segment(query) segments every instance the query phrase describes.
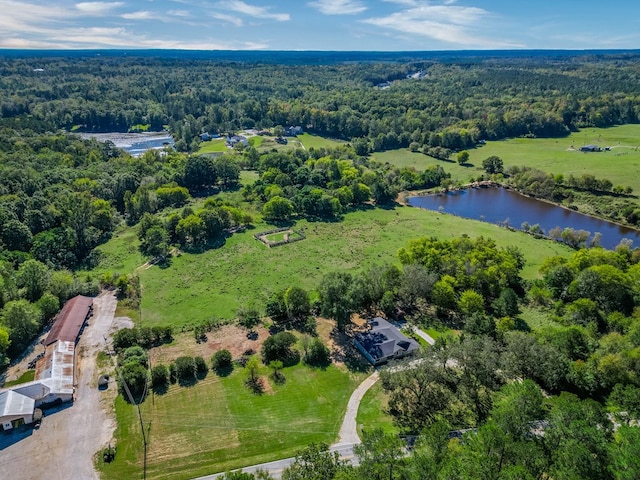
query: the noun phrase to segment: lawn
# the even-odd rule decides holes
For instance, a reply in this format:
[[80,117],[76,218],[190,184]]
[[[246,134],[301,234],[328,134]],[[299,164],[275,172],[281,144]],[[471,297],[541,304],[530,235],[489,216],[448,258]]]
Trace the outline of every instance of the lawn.
[[331,148],[339,145],[345,143],[345,142],[341,140],[328,138],[310,134],[308,133],[297,135],[297,139],[303,144],[306,149],[313,148]]
[[229,151],[229,150],[225,143],[225,138],[221,139],[216,139],[203,142],[200,143],[200,147],[197,154],[201,154],[219,152],[225,152]]
[[[325,370],[318,370],[299,365],[282,370],[287,379],[283,385],[277,385],[269,379],[269,387],[263,395],[254,395],[244,385],[246,373],[237,367],[229,377],[218,377],[210,372],[206,378],[192,387],[171,386],[167,394],[147,398],[140,408],[144,424],[149,427],[148,442],[147,479],[186,479],[294,455],[299,448],[313,442],[332,442],[336,440],[350,394],[367,374],[354,374],[332,365]],[[99,465],[105,479],[142,478],[142,439],[134,408],[118,397],[116,411],[118,420],[116,461],[111,465]],[[262,374],[268,375],[265,367]]]
[[[265,248],[263,244],[253,238],[253,233],[272,228],[262,223],[255,228],[229,237],[222,247],[197,254],[185,253],[171,259],[170,266],[163,268],[157,266],[138,270],[143,286],[142,312],[147,325],[168,324],[179,326],[211,318],[234,318],[239,307],[254,302],[261,306],[273,292],[296,284],[307,289],[315,289],[324,273],[335,270],[354,272],[374,263],[397,263],[397,251],[411,239],[426,236],[453,238],[465,233],[473,237],[481,235],[494,238],[500,246],[519,245],[527,261],[523,274],[527,279],[535,278],[539,267],[544,258],[554,255],[570,255],[571,249],[553,241],[539,240],[520,232],[512,232],[491,224],[446,215],[410,207],[398,207],[391,209],[372,209],[356,211],[345,215],[342,222],[319,222],[299,221],[294,228],[302,230],[308,239],[277,248]],[[123,229],[100,249],[106,254],[96,271],[114,269],[120,272],[129,272],[146,261],[137,251],[137,239],[132,229]]]
[[393,423],[392,417],[384,412],[387,405],[387,396],[382,387],[379,380],[365,394],[360,404],[356,418],[356,422],[359,432],[366,430],[370,431],[376,428],[381,428],[387,433],[398,433],[399,431]]
[[[640,192],[640,125],[624,125],[610,128],[587,128],[563,138],[539,139],[519,138],[500,141],[489,141],[485,145],[469,150],[470,158],[467,165],[461,166],[454,161],[440,161],[419,153],[414,153],[404,149],[375,153],[372,158],[377,161],[390,163],[402,167],[413,167],[421,171],[429,164],[438,164],[451,174],[453,179],[465,183],[482,173],[482,161],[490,156],[496,155],[503,160],[505,168],[512,166],[526,166],[557,174],[580,176],[587,173],[599,178],[609,179],[614,185],[631,186],[636,194]],[[593,143],[603,147],[610,146],[612,151],[585,153],[578,151],[581,146]]]

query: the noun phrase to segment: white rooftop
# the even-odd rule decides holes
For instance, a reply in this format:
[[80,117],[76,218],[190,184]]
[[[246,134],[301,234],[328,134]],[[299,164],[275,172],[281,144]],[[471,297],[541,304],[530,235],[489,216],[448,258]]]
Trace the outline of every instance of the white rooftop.
[[35,402],[33,399],[12,390],[6,390],[4,391],[0,391],[0,417],[9,416],[29,415],[33,414]]

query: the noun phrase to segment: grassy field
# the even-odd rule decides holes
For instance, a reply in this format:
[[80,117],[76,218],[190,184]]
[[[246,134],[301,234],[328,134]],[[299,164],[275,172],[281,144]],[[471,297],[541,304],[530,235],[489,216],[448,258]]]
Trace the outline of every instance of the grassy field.
[[[282,370],[287,380],[282,386],[269,380],[269,387],[263,395],[254,395],[243,385],[246,375],[243,369],[236,369],[227,377],[218,377],[211,372],[204,380],[191,387],[171,386],[166,394],[147,398],[141,407],[142,418],[149,431],[148,440],[147,479],[185,479],[294,455],[299,448],[313,442],[332,442],[336,439],[350,394],[366,375],[351,373],[335,366],[322,370],[310,369],[300,365]],[[142,438],[134,407],[127,404],[119,397],[116,403],[118,429],[116,433],[117,455],[114,464],[99,465],[105,479],[142,478]],[[262,375],[268,375],[265,367]]]
[[200,143],[200,149],[195,153],[200,154],[218,152],[226,152],[229,150],[225,143],[225,139],[223,138],[221,139],[215,139]]
[[380,381],[379,381],[366,392],[360,404],[356,419],[356,423],[360,432],[364,430],[371,430],[377,428],[381,428],[387,433],[398,433],[399,431],[392,421],[392,417],[384,413],[387,403],[387,397],[382,388]]
[[[592,174],[597,178],[608,178],[614,185],[631,186],[636,194],[640,192],[640,125],[624,125],[605,129],[597,128],[587,128],[563,138],[541,139],[518,138],[501,141],[491,141],[478,148],[469,150],[470,158],[468,165],[460,166],[453,162],[439,161],[420,153],[413,153],[405,149],[377,153],[372,156],[374,160],[391,163],[400,167],[409,166],[422,171],[428,164],[440,164],[457,181],[468,182],[471,177],[477,177],[482,171],[482,160],[493,155],[499,156],[504,162],[505,167],[514,166],[527,166],[555,174],[580,176],[586,173]],[[612,151],[585,153],[578,151],[581,146],[592,143],[603,147],[610,146]]]
[[[307,240],[269,249],[252,237],[254,232],[268,229],[267,224],[258,224],[255,229],[231,236],[222,247],[197,254],[185,253],[172,259],[167,268],[155,266],[138,270],[143,286],[142,312],[146,324],[170,324],[179,326],[211,318],[234,318],[239,307],[257,301],[260,306],[275,291],[297,284],[307,289],[316,288],[323,274],[331,270],[356,271],[374,263],[397,262],[396,252],[411,239],[426,236],[452,238],[465,233],[473,237],[481,235],[494,238],[500,246],[518,245],[524,253],[527,263],[523,275],[527,278],[534,278],[543,259],[552,255],[567,255],[571,252],[569,248],[555,242],[539,240],[520,232],[512,232],[494,225],[409,207],[397,207],[393,209],[373,209],[353,212],[345,215],[344,221],[331,223],[300,221],[295,228],[304,230]],[[145,259],[137,252],[138,241],[131,229],[123,229],[101,248],[104,253],[104,259],[95,271],[115,270],[121,273],[133,271],[136,267],[145,263]]]
[[340,140],[327,138],[307,133],[297,135],[297,139],[303,144],[305,148],[331,148],[346,142]]

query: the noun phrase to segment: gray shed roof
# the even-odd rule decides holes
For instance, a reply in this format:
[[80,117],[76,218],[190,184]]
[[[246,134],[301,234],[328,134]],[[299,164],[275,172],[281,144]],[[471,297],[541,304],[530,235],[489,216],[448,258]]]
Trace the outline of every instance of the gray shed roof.
[[35,403],[33,399],[12,390],[6,390],[4,391],[0,391],[0,417],[13,416],[32,415],[34,411]]

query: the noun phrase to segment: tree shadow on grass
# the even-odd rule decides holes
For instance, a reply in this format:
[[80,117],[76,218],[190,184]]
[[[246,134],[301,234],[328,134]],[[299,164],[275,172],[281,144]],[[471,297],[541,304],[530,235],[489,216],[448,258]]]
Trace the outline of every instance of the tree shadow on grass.
[[182,387],[191,387],[197,384],[198,382],[198,378],[194,375],[195,376],[184,378],[179,378],[178,380],[178,384]]
[[264,386],[262,378],[258,377],[254,378],[250,378],[245,381],[245,385],[250,391],[256,395],[262,395],[264,392]]
[[167,393],[169,388],[169,384],[168,382],[160,385],[156,385],[152,387],[152,391],[157,395],[163,395]]
[[278,385],[283,385],[286,383],[286,379],[285,375],[281,372],[275,372],[270,375],[270,378]]
[[221,366],[217,368],[213,369],[214,372],[217,376],[222,377],[226,377],[230,375],[233,371],[234,367],[233,364],[228,364],[230,365]]
[[354,372],[363,373],[370,370],[371,366],[357,349],[353,343],[352,339],[346,334],[335,329],[330,334],[331,338],[337,347],[330,353],[335,362],[343,363],[349,371]]

